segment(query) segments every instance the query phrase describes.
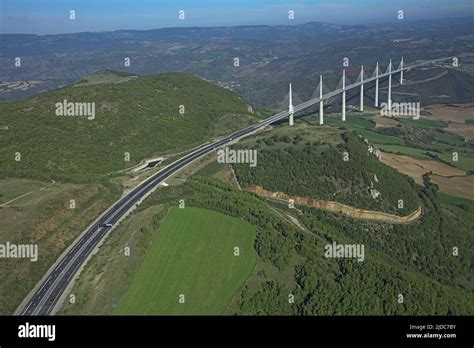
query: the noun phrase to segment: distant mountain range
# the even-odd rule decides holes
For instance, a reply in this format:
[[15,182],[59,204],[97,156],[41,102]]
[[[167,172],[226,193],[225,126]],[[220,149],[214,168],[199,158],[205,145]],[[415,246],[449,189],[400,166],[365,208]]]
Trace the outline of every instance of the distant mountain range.
[[[398,23],[362,25],[342,25],[314,22],[298,25],[171,28],[151,30],[122,30],[110,32],[84,33],[52,35],[0,35],[2,50],[0,54],[0,100],[16,99],[76,82],[85,76],[104,69],[121,70],[140,75],[167,72],[187,72],[204,78],[241,93],[255,106],[277,106],[286,96],[288,83],[292,81],[297,95],[304,99],[311,96],[311,87],[316,87],[320,72],[330,82],[337,83],[343,58],[347,57],[351,66],[374,64],[377,59],[386,66],[390,57],[396,60],[403,56],[406,62],[422,59],[437,58],[441,55],[462,55],[474,51],[473,17],[420,21],[412,22],[404,19]],[[460,66],[462,71],[472,73],[473,69],[471,57]],[[15,57],[21,58],[21,67],[15,67]],[[130,58],[130,66],[126,66],[126,59]],[[23,84],[14,84],[19,81],[27,81]]]

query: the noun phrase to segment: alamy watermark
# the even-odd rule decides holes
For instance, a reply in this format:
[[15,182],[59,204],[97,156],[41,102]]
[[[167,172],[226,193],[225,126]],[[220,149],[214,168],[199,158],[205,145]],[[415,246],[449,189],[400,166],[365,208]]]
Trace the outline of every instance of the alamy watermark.
[[365,248],[364,244],[337,244],[335,241],[331,244],[327,244],[324,249],[324,256],[327,258],[356,258],[360,262],[365,261]]
[[14,244],[7,241],[5,244],[0,244],[0,258],[29,258],[32,262],[36,262],[38,259],[38,244]]
[[217,152],[217,163],[228,163],[232,164],[241,163],[249,164],[251,168],[257,166],[257,150],[245,149],[238,149],[240,150],[230,149],[228,146],[223,149],[219,149]]
[[47,324],[41,325],[35,324],[31,324],[27,322],[23,325],[19,325],[18,330],[18,338],[46,338],[50,341],[55,341],[56,334],[55,325],[53,324]]
[[56,112],[55,112],[57,116],[86,116],[88,120],[93,120],[95,117],[95,102],[69,102],[64,98],[63,102],[59,102],[55,104]]
[[401,103],[393,102],[390,108],[388,103],[384,102],[380,104],[381,108],[380,111],[381,116],[392,117],[401,117],[405,116],[407,117],[411,117],[415,120],[418,120],[420,117],[420,102],[403,102]]

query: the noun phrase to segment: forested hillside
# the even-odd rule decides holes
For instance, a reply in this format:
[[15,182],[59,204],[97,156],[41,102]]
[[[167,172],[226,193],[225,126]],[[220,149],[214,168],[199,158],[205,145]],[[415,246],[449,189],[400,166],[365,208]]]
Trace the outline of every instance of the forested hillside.
[[[276,138],[274,136],[264,143],[271,146],[258,150],[258,163],[256,167],[251,167],[247,164],[238,164],[234,166],[238,180],[243,187],[258,185],[270,191],[279,191],[291,195],[341,202],[359,208],[389,212],[401,215],[406,215],[414,211],[418,206],[418,200],[415,191],[415,186],[412,179],[383,164],[372,154],[368,150],[369,145],[355,133],[344,133],[340,145],[334,146],[323,145],[318,141],[305,143],[301,149],[290,145],[294,142],[298,142],[297,138],[289,139],[288,146],[271,148]],[[370,193],[370,188],[377,190],[381,194],[374,199]],[[399,208],[399,200],[403,200],[403,206]],[[284,137],[281,142],[287,142]]]
[[[71,86],[19,101],[0,103],[0,160],[2,164],[1,177],[25,177],[34,179],[81,182],[97,180],[101,175],[129,167],[150,156],[187,148],[207,141],[219,134],[226,134],[256,121],[245,100],[235,93],[188,74],[177,73],[140,77],[115,84],[108,73],[107,77],[112,82],[95,84]],[[95,117],[79,116],[56,116],[56,104],[64,101],[76,103],[95,103]]]

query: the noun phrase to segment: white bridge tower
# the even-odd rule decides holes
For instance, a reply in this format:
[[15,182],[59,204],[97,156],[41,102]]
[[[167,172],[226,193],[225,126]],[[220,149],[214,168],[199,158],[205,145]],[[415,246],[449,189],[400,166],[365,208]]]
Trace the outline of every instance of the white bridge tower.
[[346,121],[346,98],[345,73],[345,69],[343,69],[342,84],[342,90],[343,88],[342,97],[342,121]]
[[289,87],[289,110],[288,108],[289,116],[289,126],[293,126],[294,124],[294,108],[292,102],[292,87],[290,82]]
[[379,95],[379,77],[378,79],[379,73],[379,65],[378,60],[376,64],[375,77],[376,77],[375,84],[375,104],[374,102],[375,107],[378,107],[379,105],[378,99]]
[[323,125],[324,123],[324,104],[322,99],[323,95],[323,90],[322,92],[323,87],[322,80],[322,75],[320,75],[320,82],[319,99],[320,99],[319,106],[319,121],[320,125]]
[[390,59],[388,70],[389,71],[389,75],[388,92],[388,98],[387,102],[388,110],[390,113],[391,115],[392,105],[391,95],[392,85],[392,60]]
[[403,84],[404,74],[403,67],[404,69],[404,61],[402,56],[400,64],[401,73],[400,71],[400,84]]
[[361,74],[360,83],[361,81],[360,90],[360,111],[363,112],[364,110],[364,68],[362,64],[361,69],[361,71],[360,76]]

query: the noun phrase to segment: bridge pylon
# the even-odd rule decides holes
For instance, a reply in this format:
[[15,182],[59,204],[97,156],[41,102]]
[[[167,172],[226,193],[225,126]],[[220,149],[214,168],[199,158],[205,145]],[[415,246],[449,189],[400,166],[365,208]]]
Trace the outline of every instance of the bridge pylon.
[[374,73],[376,78],[375,81],[375,91],[374,106],[377,107],[379,106],[379,68],[379,63],[377,60],[376,67]]
[[319,93],[319,100],[320,98],[319,107],[319,121],[320,125],[323,125],[324,123],[324,104],[322,99],[323,95],[323,86],[322,75],[320,75],[320,81],[319,86],[320,84]]
[[400,63],[400,67],[401,71],[400,74],[400,82],[401,86],[403,84],[404,72],[403,70],[404,66],[404,61],[402,56]]
[[363,84],[364,78],[364,68],[362,64],[361,68],[360,77],[361,86],[360,84],[360,111],[363,112],[364,110],[364,82]]
[[329,91],[330,89],[325,86],[323,82],[323,78],[321,73],[320,75],[319,79],[319,83],[316,88],[311,97],[311,99],[319,99],[319,124],[322,125],[324,124],[324,107],[323,96],[324,92],[322,91]]
[[392,91],[392,61],[390,58],[388,69],[389,74],[388,93],[388,97],[387,104],[389,112],[391,112],[392,108],[391,89]]
[[342,90],[343,88],[342,97],[342,121],[346,122],[346,88],[345,73],[345,69],[343,69],[342,84]]
[[288,109],[289,115],[289,126],[293,126],[294,124],[294,107],[292,103],[292,87],[290,82],[289,87],[289,105]]

